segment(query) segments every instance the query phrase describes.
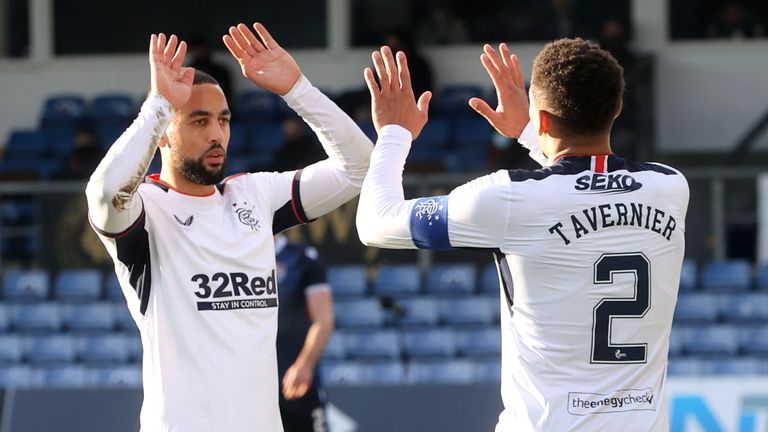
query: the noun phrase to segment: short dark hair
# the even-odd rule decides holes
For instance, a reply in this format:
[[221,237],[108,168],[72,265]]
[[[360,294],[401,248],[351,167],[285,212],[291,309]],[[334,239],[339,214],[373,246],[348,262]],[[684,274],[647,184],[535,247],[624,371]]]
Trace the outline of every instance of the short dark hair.
[[221,85],[218,82],[214,77],[207,73],[193,67],[194,73],[193,85],[208,84],[213,84],[219,86]]
[[532,95],[536,99],[537,108],[554,115],[567,132],[583,135],[591,135],[603,132],[610,128],[623,98],[624,86],[623,69],[609,52],[602,49],[595,43],[576,38],[577,39],[560,39],[547,44],[535,59],[533,66],[531,83]]

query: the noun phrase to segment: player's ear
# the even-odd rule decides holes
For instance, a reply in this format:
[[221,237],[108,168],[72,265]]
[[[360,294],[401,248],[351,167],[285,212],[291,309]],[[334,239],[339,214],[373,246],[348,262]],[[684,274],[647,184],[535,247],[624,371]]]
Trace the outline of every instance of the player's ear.
[[164,133],[160,139],[158,143],[158,147],[162,148],[167,146],[168,144],[168,140],[167,133]]
[[549,113],[543,110],[538,110],[539,122],[539,136],[549,132],[551,123],[550,122],[551,118]]

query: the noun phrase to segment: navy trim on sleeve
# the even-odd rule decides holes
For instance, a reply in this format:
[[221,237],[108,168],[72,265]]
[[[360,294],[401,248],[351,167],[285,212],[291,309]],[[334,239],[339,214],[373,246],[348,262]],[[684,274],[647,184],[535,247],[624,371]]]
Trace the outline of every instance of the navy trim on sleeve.
[[415,202],[411,211],[410,224],[410,229],[413,242],[419,249],[451,249],[448,231],[448,195],[420,198]]
[[297,170],[294,176],[291,187],[291,200],[287,202],[274,213],[273,222],[273,234],[276,234],[294,226],[311,222],[306,215],[305,211],[301,203],[300,190],[300,183],[301,175],[303,170]]

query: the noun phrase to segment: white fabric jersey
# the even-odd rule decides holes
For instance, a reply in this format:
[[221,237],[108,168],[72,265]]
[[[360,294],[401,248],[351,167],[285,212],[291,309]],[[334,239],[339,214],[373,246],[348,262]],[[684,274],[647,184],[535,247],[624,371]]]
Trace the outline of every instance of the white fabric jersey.
[[313,127],[331,158],[295,172],[246,174],[229,177],[208,196],[184,195],[151,175],[133,191],[131,185],[143,175],[160,137],[173,113],[166,100],[154,96],[145,103],[139,117],[110,150],[89,182],[87,193],[91,222],[115,262],[115,269],[133,317],[140,331],[144,350],[143,363],[144,401],[141,414],[142,431],[282,431],[278,402],[279,391],[275,342],[277,327],[277,285],[273,234],[322,215],[356,195],[367,167],[372,144],[347,116],[303,77],[285,99]]
[[410,146],[411,134],[397,125],[382,128],[360,196],[357,219],[358,233],[365,244],[379,247],[444,249],[458,247],[493,249],[500,276],[502,303],[502,397],[505,408],[500,416],[496,431],[668,431],[665,383],[669,338],[684,250],[684,229],[689,193],[686,180],[678,171],[659,164],[630,162],[613,155],[569,156],[539,170],[498,171],[458,187],[448,195],[405,201],[401,184],[402,169]]

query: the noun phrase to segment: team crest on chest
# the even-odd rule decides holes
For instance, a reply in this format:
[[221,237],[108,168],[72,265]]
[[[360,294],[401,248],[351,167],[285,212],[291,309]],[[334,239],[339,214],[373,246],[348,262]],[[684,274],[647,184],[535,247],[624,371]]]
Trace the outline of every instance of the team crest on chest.
[[260,226],[260,222],[254,216],[255,212],[255,208],[253,205],[249,205],[246,201],[241,204],[235,203],[232,204],[233,208],[233,211],[238,218],[239,222],[255,231],[259,231],[261,227]]

